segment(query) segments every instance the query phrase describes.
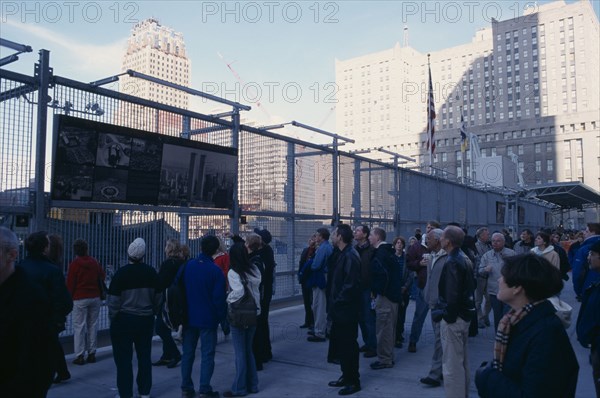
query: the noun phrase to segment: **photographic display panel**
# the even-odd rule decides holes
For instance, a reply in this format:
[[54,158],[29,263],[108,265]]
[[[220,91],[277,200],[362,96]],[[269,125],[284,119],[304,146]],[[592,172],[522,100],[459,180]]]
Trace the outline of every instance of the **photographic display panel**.
[[52,172],[51,193],[52,200],[62,200],[123,203],[185,207],[232,208],[234,187],[237,182],[237,150],[159,134],[61,115],[56,118],[54,129],[54,159]]

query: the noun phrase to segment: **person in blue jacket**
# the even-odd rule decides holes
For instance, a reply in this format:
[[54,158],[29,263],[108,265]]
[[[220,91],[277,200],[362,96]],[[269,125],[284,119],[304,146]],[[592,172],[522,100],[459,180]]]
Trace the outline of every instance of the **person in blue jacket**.
[[[600,282],[595,282],[585,290],[577,322],[576,330],[578,339],[582,346],[587,348],[591,346],[591,358],[593,378],[597,397],[600,397],[600,298]],[[588,258],[590,270],[600,271],[600,240],[590,247]]]
[[191,376],[198,340],[201,340],[201,360],[199,394],[204,397],[218,397],[219,393],[213,390],[210,383],[214,370],[215,363],[214,359],[217,341],[217,328],[220,322],[226,315],[225,277],[220,269],[214,262],[212,257],[221,245],[216,236],[208,235],[202,239],[201,244],[202,253],[181,267],[177,279],[183,274],[188,310],[188,322],[183,327],[183,350],[181,370],[182,380],[181,386],[183,398],[196,396]]
[[583,293],[592,283],[600,281],[600,272],[589,269],[588,258],[588,254],[591,246],[595,243],[600,241],[600,223],[588,223],[584,232],[584,240],[576,254],[574,263],[572,265],[572,272],[574,289],[578,299],[582,297]]
[[543,258],[531,253],[506,258],[498,281],[499,285],[498,299],[510,306],[511,310],[501,319],[496,336],[493,361],[484,364],[477,370],[475,381],[479,395],[486,398],[503,397],[532,397],[557,398],[574,397],[577,384],[579,366],[568,336],[552,305],[546,298],[559,294],[562,289],[563,283],[560,271]]

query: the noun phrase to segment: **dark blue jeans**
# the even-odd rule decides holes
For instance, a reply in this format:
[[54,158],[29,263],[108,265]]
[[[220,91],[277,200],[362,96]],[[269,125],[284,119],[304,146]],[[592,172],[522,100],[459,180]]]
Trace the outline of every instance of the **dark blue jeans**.
[[153,331],[154,316],[139,316],[119,313],[112,322],[110,328],[110,332],[113,349],[114,360],[117,368],[117,385],[120,398],[129,398],[133,397],[133,368],[132,364],[133,352],[134,345],[138,364],[138,371],[136,379],[139,395],[149,395],[152,384],[151,347]]
[[163,320],[160,314],[156,316],[155,329],[156,334],[161,338],[163,351],[160,359],[174,359],[182,357],[173,339],[171,333],[171,329],[167,327]]
[[429,307],[424,298],[424,294],[422,289],[417,289],[417,293],[415,306],[415,310],[409,339],[409,343],[415,344],[419,341],[422,331],[423,326],[426,318],[429,311]]
[[359,324],[363,341],[369,351],[376,351],[377,344],[376,339],[376,320],[375,311],[371,307],[371,293],[370,289],[363,290],[361,301],[362,299],[359,315]]
[[256,327],[249,327],[244,329],[231,326],[232,341],[234,348],[236,373],[232,387],[232,393],[240,395],[245,395],[249,393],[254,393],[258,392],[258,382],[257,369],[253,352],[253,341],[256,330]]
[[183,328],[183,352],[181,368],[182,383],[181,386],[182,391],[194,391],[194,385],[191,376],[197,344],[199,339],[201,340],[201,359],[200,380],[199,393],[208,393],[212,391],[210,383],[214,370],[215,363],[214,360],[217,341],[217,329],[203,329],[188,326]]

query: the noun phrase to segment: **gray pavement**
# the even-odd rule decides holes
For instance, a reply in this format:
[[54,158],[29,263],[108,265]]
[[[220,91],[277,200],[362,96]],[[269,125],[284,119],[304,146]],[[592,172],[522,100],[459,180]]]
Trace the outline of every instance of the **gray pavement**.
[[[303,309],[302,305],[292,305],[271,311],[271,334],[274,358],[258,373],[260,392],[255,397],[336,397],[339,389],[327,387],[327,383],[338,378],[340,374],[339,366],[326,363],[328,343],[311,343],[306,341],[306,331],[298,327],[303,321]],[[422,336],[417,346],[417,353],[408,353],[406,348],[396,349],[395,368],[373,371],[368,366],[375,358],[366,359],[361,356],[360,368],[362,391],[352,397],[444,397],[443,387],[431,388],[420,384],[419,379],[427,375],[433,349],[433,333],[428,319],[424,327]],[[72,377],[69,381],[53,386],[48,393],[48,398],[112,398],[116,396],[116,371],[110,347],[99,349],[97,363],[80,366],[70,364],[74,356],[68,354],[67,358]],[[579,307],[576,301],[569,280],[561,297],[574,307],[573,322],[568,331],[580,365],[577,397],[591,398],[595,396],[587,350],[577,344],[574,327]],[[213,389],[222,392],[229,390],[235,373],[233,348],[230,339],[220,334],[217,349],[215,371],[212,380]],[[474,381],[475,370],[484,361],[490,360],[493,347],[493,329],[488,327],[476,337],[469,339],[469,361],[471,369],[471,380],[470,397],[477,397]],[[176,368],[154,367],[151,396],[157,398],[180,397],[180,365]],[[197,389],[199,378],[200,355],[198,351],[193,372],[193,379]],[[154,339],[152,360],[158,359],[161,353],[160,340]],[[411,301],[407,315],[406,330],[410,330],[414,305]]]

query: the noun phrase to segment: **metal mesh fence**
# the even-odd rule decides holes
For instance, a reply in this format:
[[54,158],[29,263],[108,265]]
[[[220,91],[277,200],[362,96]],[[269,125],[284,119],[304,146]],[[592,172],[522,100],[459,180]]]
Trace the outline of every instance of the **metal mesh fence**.
[[[147,263],[157,268],[165,258],[164,246],[167,239],[175,238],[188,243],[192,257],[199,253],[201,236],[215,234],[227,242],[230,232],[238,232],[243,236],[258,228],[267,228],[273,236],[272,245],[277,263],[276,272],[275,300],[301,295],[296,275],[300,253],[318,227],[332,227],[337,220],[353,225],[364,224],[383,227],[391,237],[398,235],[411,236],[417,227],[423,228],[427,220],[456,221],[471,227],[488,225],[492,228],[504,226],[497,221],[496,204],[506,202],[500,193],[483,191],[347,153],[337,153],[330,148],[296,140],[242,125],[239,134],[235,134],[230,117],[219,121],[209,116],[177,109],[120,93],[57,77],[50,92],[49,137],[55,115],[69,115],[90,120],[223,146],[238,148],[238,181],[239,219],[234,219],[234,212],[225,209],[171,208],[117,204],[74,202],[70,204],[47,202],[47,232],[62,235],[65,251],[62,267],[65,272],[73,257],[72,246],[75,239],[84,239],[89,243],[90,253],[107,269],[108,281],[116,270],[127,262],[127,246],[138,236],[147,242]],[[30,184],[34,171],[37,94],[33,78],[13,74],[0,76],[0,172],[0,220],[3,225],[11,225],[21,238],[31,231],[26,227],[17,227],[15,217],[20,213],[32,214],[31,195],[37,194]],[[523,202],[527,217],[525,226],[534,227],[543,225],[546,209],[535,204]],[[46,169],[47,187],[50,182],[51,166]],[[108,328],[105,316],[100,327]],[[65,334],[73,333],[69,322]],[[53,147],[49,138],[46,146]]]
[[2,105],[0,109],[0,182],[0,207],[15,207],[28,206],[30,199],[28,189],[35,165],[32,154],[32,141],[34,126],[34,114],[35,108],[34,104],[38,99],[32,83],[4,79],[0,79],[0,89]]

